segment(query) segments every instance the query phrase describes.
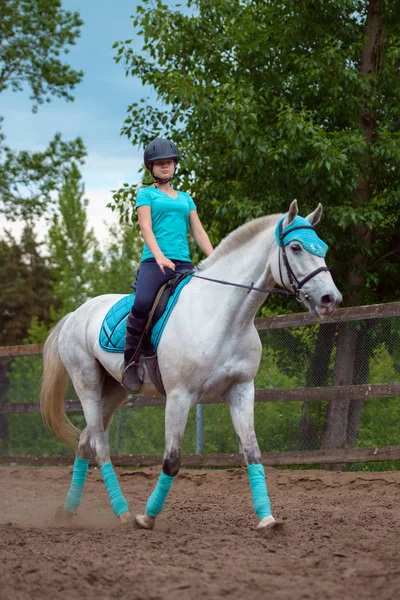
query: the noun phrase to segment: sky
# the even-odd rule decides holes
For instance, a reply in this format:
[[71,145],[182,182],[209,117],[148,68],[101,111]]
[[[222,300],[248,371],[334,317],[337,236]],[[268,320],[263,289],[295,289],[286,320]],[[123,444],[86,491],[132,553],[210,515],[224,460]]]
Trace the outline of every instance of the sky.
[[[63,9],[79,11],[85,23],[81,31],[81,36],[65,58],[73,68],[84,71],[83,81],[74,89],[75,102],[69,102],[54,98],[52,102],[41,106],[37,114],[32,113],[32,105],[29,99],[29,91],[16,93],[2,92],[0,112],[4,117],[3,126],[7,145],[16,150],[44,150],[57,131],[61,132],[64,139],[71,140],[78,136],[82,137],[88,152],[85,164],[81,169],[85,188],[85,197],[89,199],[88,214],[89,226],[93,227],[99,240],[104,242],[106,235],[105,222],[115,222],[116,217],[106,206],[111,199],[111,190],[118,188],[123,182],[136,183],[142,179],[139,170],[142,159],[142,150],[133,146],[125,136],[120,136],[120,130],[124,120],[127,106],[143,97],[149,97],[155,102],[155,96],[151,89],[144,89],[139,79],[125,78],[124,67],[113,60],[116,51],[111,48],[115,41],[132,39],[132,47],[139,52],[143,41],[134,31],[131,18],[139,4],[138,0],[63,0]],[[5,226],[19,236],[21,224],[11,225],[0,214],[0,237]],[[36,227],[40,237],[44,234],[45,226],[43,222]]]

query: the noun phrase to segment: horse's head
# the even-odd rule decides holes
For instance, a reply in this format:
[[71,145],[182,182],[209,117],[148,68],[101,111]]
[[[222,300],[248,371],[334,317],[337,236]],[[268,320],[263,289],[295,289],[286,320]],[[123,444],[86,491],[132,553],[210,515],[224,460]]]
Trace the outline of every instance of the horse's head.
[[291,203],[288,213],[279,221],[275,231],[277,246],[271,261],[271,271],[276,283],[295,293],[297,298],[306,304],[311,312],[321,315],[331,314],[342,300],[342,296],[333,281],[324,259],[328,248],[326,244],[318,237],[313,228],[318,224],[322,214],[322,207],[320,203],[315,211],[311,213],[305,218],[298,216],[297,200]]

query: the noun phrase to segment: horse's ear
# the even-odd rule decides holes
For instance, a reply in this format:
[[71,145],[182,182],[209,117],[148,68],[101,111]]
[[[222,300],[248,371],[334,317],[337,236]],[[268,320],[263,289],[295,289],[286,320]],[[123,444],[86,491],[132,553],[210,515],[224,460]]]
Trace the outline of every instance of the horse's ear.
[[288,213],[285,218],[283,224],[283,229],[284,229],[291,224],[294,220],[298,213],[298,210],[297,201],[295,198],[290,205]]
[[305,217],[310,223],[314,228],[320,221],[322,215],[323,209],[322,205],[319,203],[316,209],[306,217]]

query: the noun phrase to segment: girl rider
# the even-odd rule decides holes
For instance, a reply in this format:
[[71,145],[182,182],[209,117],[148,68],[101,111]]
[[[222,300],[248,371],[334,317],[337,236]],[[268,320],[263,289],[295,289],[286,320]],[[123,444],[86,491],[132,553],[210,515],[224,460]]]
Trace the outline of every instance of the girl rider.
[[174,142],[162,138],[158,138],[146,146],[144,153],[144,164],[155,180],[151,187],[139,189],[136,200],[136,209],[140,228],[144,244],[137,284],[135,301],[127,321],[127,329],[124,354],[124,369],[122,385],[132,393],[139,393],[141,383],[138,371],[138,363],[133,358],[146,324],[147,319],[158,290],[171,272],[193,269],[188,244],[187,235],[189,224],[195,240],[207,257],[214,250],[197,214],[196,207],[190,195],[173,189],[169,184],[180,156]]

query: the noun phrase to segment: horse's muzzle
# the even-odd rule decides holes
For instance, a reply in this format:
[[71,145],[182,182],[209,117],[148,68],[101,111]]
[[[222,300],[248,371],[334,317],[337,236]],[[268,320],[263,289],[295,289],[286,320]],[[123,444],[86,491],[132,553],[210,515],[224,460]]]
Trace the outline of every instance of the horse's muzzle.
[[337,305],[341,303],[342,299],[342,295],[338,291],[337,293],[325,294],[321,297],[319,302],[318,311],[320,315],[327,315],[333,313],[337,306]]

